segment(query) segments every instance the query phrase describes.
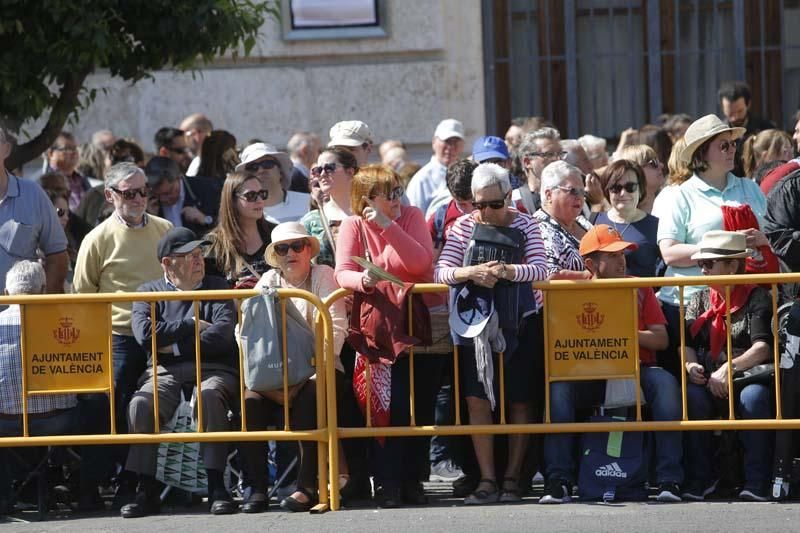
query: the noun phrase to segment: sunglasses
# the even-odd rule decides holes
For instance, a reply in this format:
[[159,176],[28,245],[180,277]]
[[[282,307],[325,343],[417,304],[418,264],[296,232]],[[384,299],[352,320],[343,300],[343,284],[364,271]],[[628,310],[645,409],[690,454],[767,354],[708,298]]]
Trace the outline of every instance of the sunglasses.
[[65,215],[66,214],[66,210],[62,208],[56,208],[56,212],[58,217],[61,217]]
[[274,246],[274,250],[277,255],[283,257],[287,255],[289,250],[290,249],[299,254],[305,249],[307,245],[307,241],[304,239],[286,243],[279,243]]
[[572,196],[579,198],[585,198],[586,194],[585,190],[577,189],[573,187],[568,187],[559,185],[556,188],[567,193]]
[[487,207],[496,210],[502,209],[506,206],[505,199],[497,200],[479,202],[472,202],[474,208],[481,211],[487,208]]
[[638,183],[634,182],[628,182],[623,185],[616,184],[609,187],[609,191],[614,194],[620,194],[623,189],[627,192],[632,194],[638,190]]
[[133,200],[138,195],[143,198],[147,198],[150,193],[149,187],[143,187],[135,189],[122,190],[112,187],[110,189],[121,196],[126,200]]
[[243,199],[247,202],[252,203],[258,201],[259,197],[262,200],[267,200],[270,192],[266,189],[262,189],[258,191],[248,191],[244,193],[237,194],[238,197]]
[[711,270],[716,262],[720,261],[725,262],[729,261],[731,259],[719,258],[717,259],[707,259],[697,260],[697,264],[700,269]]
[[736,147],[736,142],[734,141],[730,141],[724,140],[726,141],[722,141],[719,145],[719,150],[725,153],[728,153],[732,149],[735,153]]
[[[404,188],[401,186],[393,188],[388,194],[381,193],[380,195],[384,196],[388,201],[393,201],[402,197],[404,193]],[[374,195],[370,198],[374,198],[378,195]]]
[[262,161],[249,163],[245,165],[245,170],[252,172],[256,172],[260,169],[270,170],[278,166],[280,164],[275,160],[271,159],[267,159]]
[[337,167],[338,163],[329,163],[322,165],[313,167],[309,170],[312,176],[320,176],[324,173],[330,174],[334,173]]

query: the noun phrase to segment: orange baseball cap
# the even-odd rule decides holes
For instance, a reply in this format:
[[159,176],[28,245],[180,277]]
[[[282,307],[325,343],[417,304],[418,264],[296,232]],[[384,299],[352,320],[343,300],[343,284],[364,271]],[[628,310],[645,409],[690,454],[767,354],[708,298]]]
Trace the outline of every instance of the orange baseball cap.
[[638,248],[637,244],[622,240],[621,236],[617,230],[605,224],[600,224],[595,226],[586,233],[581,240],[579,250],[581,256],[585,256],[594,252],[600,251],[605,252],[615,252],[629,249],[634,250]]

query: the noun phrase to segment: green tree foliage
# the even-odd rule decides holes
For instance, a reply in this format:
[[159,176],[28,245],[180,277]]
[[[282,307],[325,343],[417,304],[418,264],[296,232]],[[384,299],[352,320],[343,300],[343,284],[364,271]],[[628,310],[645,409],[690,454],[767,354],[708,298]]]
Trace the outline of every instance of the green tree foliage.
[[278,17],[278,9],[274,1],[244,0],[0,0],[0,118],[9,130],[18,133],[24,122],[46,116],[47,121],[43,128],[27,142],[18,146],[6,164],[11,169],[38,156],[51,144],[68,119],[93,101],[96,92],[85,87],[86,78],[97,69],[107,69],[110,74],[133,83],[150,76],[150,72],[163,68],[189,70],[230,50],[235,54],[242,47],[247,54],[255,44],[258,30],[268,16]]

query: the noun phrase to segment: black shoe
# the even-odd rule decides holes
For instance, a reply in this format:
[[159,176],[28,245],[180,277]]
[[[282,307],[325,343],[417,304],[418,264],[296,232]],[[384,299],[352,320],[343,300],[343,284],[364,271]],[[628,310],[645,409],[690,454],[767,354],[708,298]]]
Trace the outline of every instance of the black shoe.
[[379,487],[376,492],[375,498],[378,506],[385,509],[396,508],[400,507],[402,504],[402,496],[400,487],[390,488]]
[[673,482],[664,482],[659,485],[657,495],[656,497],[657,501],[667,503],[676,503],[682,501],[680,494],[681,494],[679,486]]
[[243,502],[241,506],[241,510],[243,513],[252,514],[261,513],[265,512],[269,510],[269,502],[265,494],[261,492],[260,496],[263,496],[263,499],[252,499],[255,494],[251,494],[250,498]]
[[282,500],[280,504],[281,508],[293,512],[308,512],[315,504],[314,499],[309,491],[303,488],[299,487],[295,490],[305,495],[307,499],[307,502],[302,502],[290,495]]
[[237,505],[226,491],[216,491],[208,497],[211,503],[210,508],[210,513],[214,515],[227,515],[236,513],[238,509]]
[[401,492],[401,498],[404,503],[412,505],[425,505],[429,503],[428,497],[425,495],[422,483],[416,482],[411,482],[403,485]]
[[681,495],[684,500],[697,501],[703,501],[705,497],[713,493],[716,489],[717,482],[708,482],[694,481],[687,484]]
[[345,485],[340,490],[340,500],[342,505],[346,506],[354,501],[361,500],[368,500],[372,497],[369,479],[364,477],[358,476],[360,477],[351,477]]
[[567,480],[553,479],[547,482],[544,494],[539,501],[540,504],[556,504],[567,503],[571,501],[572,486]]
[[739,499],[752,502],[765,502],[769,500],[769,491],[767,486],[755,484],[753,485],[748,484],[739,494]]
[[119,512],[123,518],[135,518],[160,514],[161,507],[159,498],[157,492],[154,494],[140,486],[137,491],[133,502],[122,506]]
[[453,498],[464,498],[471,494],[476,490],[480,479],[469,476],[465,476],[452,482],[453,492]]

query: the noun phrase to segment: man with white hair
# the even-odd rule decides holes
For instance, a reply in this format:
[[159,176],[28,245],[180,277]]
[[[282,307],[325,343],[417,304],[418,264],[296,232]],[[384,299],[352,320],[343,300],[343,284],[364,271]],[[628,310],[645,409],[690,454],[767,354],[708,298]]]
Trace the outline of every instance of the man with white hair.
[[[0,313],[0,405],[0,436],[22,436],[22,414],[21,319],[19,305],[11,305]],[[31,436],[71,434],[78,421],[77,408],[77,398],[75,394],[50,394],[30,396],[27,401],[29,432]],[[37,262],[23,260],[14,264],[6,274],[4,291],[6,295],[22,295],[41,294],[45,291],[46,279],[44,268]],[[7,448],[0,447],[0,514],[11,511],[13,507],[11,482],[14,478],[11,471]]]
[[533,215],[541,206],[540,185],[542,172],[546,166],[556,161],[563,159],[566,154],[562,149],[560,143],[560,133],[553,127],[544,127],[524,135],[518,147],[517,153],[521,161],[527,182],[523,184],[512,192],[512,201],[519,211]]
[[[85,236],[78,253],[74,275],[74,289],[78,294],[135,292],[141,284],[164,275],[156,252],[158,240],[173,226],[169,221],[145,212],[150,192],[144,172],[136,164],[124,162],[112,166],[107,173],[104,185],[106,200],[114,206],[114,212]],[[122,433],[127,426],[125,414],[139,378],[146,369],[147,355],[134,337],[131,325],[131,302],[116,302],[111,305],[112,338],[115,398],[116,429]],[[108,416],[102,412],[106,407],[105,395],[96,402],[98,425],[92,433],[107,431]]]
[[607,166],[609,162],[607,150],[607,141],[603,138],[588,134],[578,138],[578,141],[585,151],[591,165],[594,170]]
[[293,169],[291,179],[291,184],[289,190],[302,193],[309,193],[309,170],[315,163],[320,151],[320,140],[317,135],[309,132],[297,132],[288,140],[287,147],[293,165]]
[[367,124],[358,120],[340,121],[332,126],[329,132],[329,139],[328,148],[336,147],[344,149],[352,153],[356,159],[359,167],[361,168],[369,164],[369,157],[373,148],[373,139],[371,130]]
[[0,200],[0,267],[0,291],[4,288],[5,274],[16,261],[23,260],[37,260],[38,249],[45,255],[44,265],[47,281],[47,293],[62,293],[69,262],[67,251],[67,239],[51,202],[42,189],[33,181],[16,178],[5,166],[5,161],[11,153],[11,138],[7,131],[0,125]]
[[434,153],[429,163],[423,166],[413,177],[408,185],[406,193],[409,203],[421,209],[426,214],[432,200],[440,196],[447,197],[446,171],[449,166],[459,160],[464,148],[464,127],[460,121],[453,119],[445,119],[440,122],[435,130],[432,141],[432,148]]

